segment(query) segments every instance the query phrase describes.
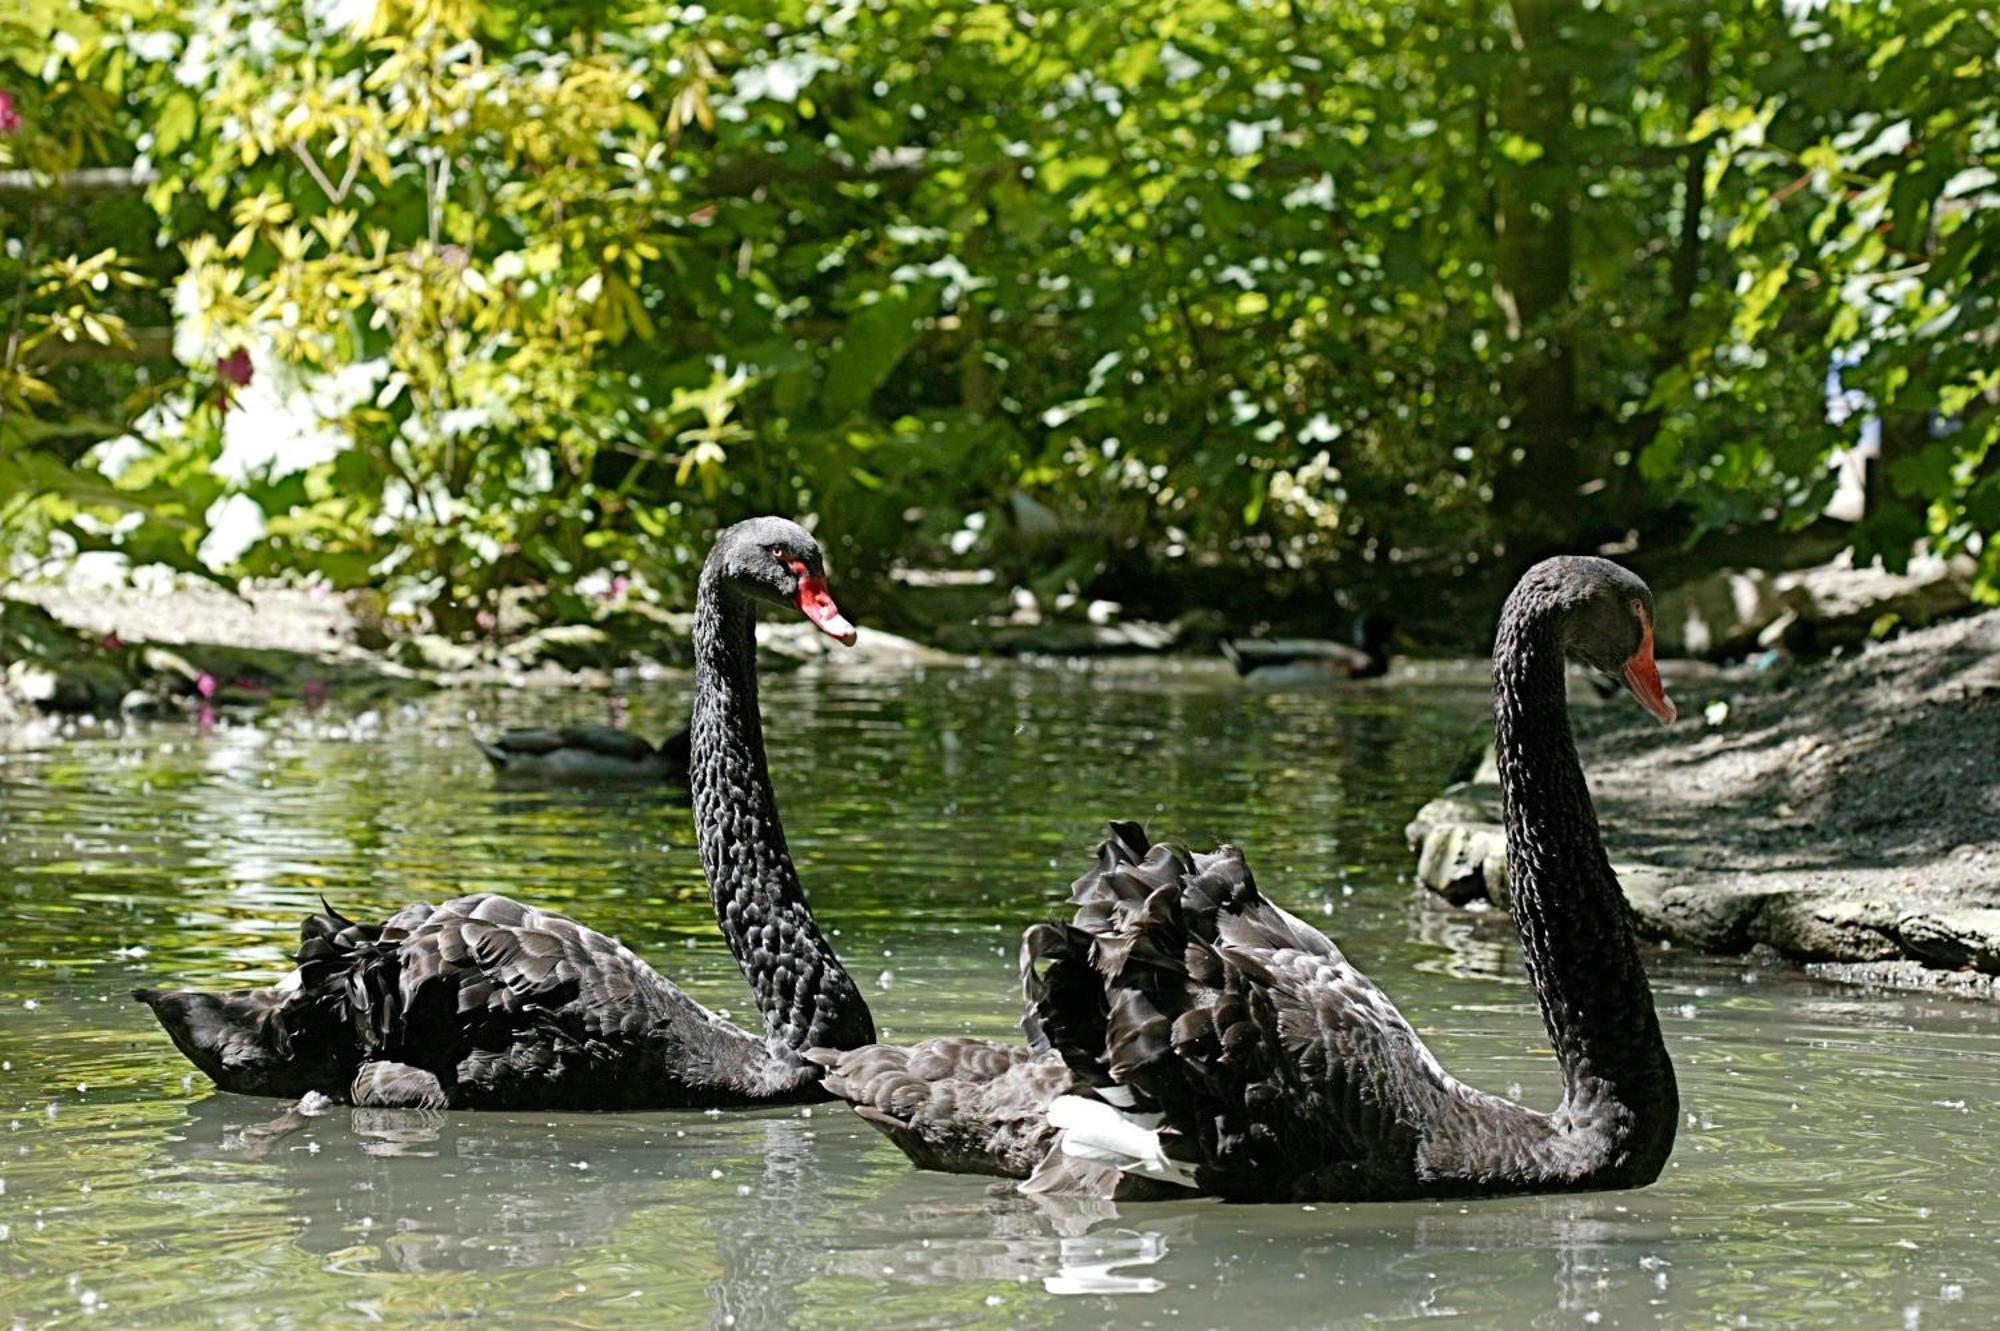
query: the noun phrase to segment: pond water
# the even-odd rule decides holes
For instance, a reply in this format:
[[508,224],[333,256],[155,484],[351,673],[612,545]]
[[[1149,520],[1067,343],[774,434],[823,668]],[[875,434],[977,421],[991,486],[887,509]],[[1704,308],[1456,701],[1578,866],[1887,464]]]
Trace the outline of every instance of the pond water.
[[[1660,951],[1652,972],[1688,1118],[1663,1180],[1643,1192],[1470,1203],[1235,1207],[1205,1201],[1095,1207],[1029,1201],[981,1179],[922,1174],[844,1109],[623,1115],[441,1115],[342,1109],[285,1130],[282,1103],[216,1094],[127,994],[135,984],[236,985],[272,981],[319,895],[357,917],[486,887],[565,910],[623,939],[709,1004],[755,1014],[710,920],[686,811],[646,794],[497,791],[465,738],[473,723],[606,719],[604,696],[456,693],[373,712],[86,729],[0,755],[0,1309],[15,1326],[525,1322],[588,1326],[1341,1326],[1454,1318],[1469,1326],[1988,1326],[1995,1321],[2000,1162],[1987,1121],[2000,1080],[2000,1010],[1964,1000],[1866,995],[1778,971]],[[1025,667],[872,678],[768,678],[764,702],[780,799],[808,889],[890,1037],[1012,1031],[1017,934],[1060,902],[1110,815],[1202,842],[1226,836],[1244,846],[1267,891],[1334,932],[1468,1081],[1552,1105],[1557,1078],[1504,921],[1427,907],[1413,890],[1400,828],[1477,736],[1484,698],[1471,684],[1256,692],[1205,668],[1164,666],[1079,672]],[[644,733],[666,730],[687,702],[677,681],[632,696],[628,718]]]

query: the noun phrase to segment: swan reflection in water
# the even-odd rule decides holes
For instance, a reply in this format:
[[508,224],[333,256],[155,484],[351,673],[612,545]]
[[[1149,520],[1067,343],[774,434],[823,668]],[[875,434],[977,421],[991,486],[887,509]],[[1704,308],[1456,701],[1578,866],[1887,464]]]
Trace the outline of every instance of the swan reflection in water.
[[898,1170],[884,1179],[843,1142],[822,1148],[824,1121],[785,1111],[722,1118],[673,1114],[586,1117],[360,1108],[310,1098],[276,1112],[268,1100],[219,1093],[188,1105],[186,1126],[168,1140],[174,1155],[215,1166],[203,1181],[220,1189],[280,1190],[295,1245],[353,1274],[471,1273],[565,1265],[607,1245],[681,1271],[714,1272],[706,1287],[712,1325],[740,1328],[788,1326],[809,1301],[815,1278],[848,1275],[939,1287],[974,1281],[1032,1284],[1051,1294],[1151,1294],[1165,1285],[1130,1269],[1160,1262],[1169,1249],[1162,1232],[1121,1228],[1116,1205],[1079,1199],[1032,1199],[976,1186],[939,1190]]

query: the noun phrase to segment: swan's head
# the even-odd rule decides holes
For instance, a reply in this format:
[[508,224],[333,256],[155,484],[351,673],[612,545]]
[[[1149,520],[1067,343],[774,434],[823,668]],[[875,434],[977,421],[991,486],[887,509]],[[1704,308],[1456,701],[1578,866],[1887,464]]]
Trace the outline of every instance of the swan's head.
[[1560,588],[1568,651],[1580,661],[1621,681],[1643,708],[1665,725],[1674,721],[1678,710],[1665,693],[1654,656],[1654,600],[1649,587],[1637,575],[1610,560],[1594,557],[1572,557],[1547,561],[1528,576],[1549,568]]
[[708,559],[708,570],[738,594],[776,606],[794,609],[822,631],[845,645],[853,645],[857,633],[828,593],[823,553],[818,543],[803,527],[787,519],[773,516],[749,519],[722,531]]

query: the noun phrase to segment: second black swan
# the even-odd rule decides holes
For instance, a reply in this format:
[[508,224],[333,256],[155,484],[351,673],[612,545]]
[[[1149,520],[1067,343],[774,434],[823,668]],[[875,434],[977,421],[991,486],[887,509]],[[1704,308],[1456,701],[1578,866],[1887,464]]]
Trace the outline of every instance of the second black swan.
[[1638,577],[1603,558],[1557,558],[1530,569],[1504,605],[1494,652],[1494,705],[1514,920],[1565,1086],[1561,1105],[1546,1113],[1473,1088],[1449,1075],[1389,999],[1324,934],[1266,899],[1234,846],[1203,854],[1152,843],[1136,824],[1115,823],[1093,869],[1073,885],[1074,918],[1029,929],[1022,944],[1026,1047],[963,1039],[812,1053],[830,1069],[826,1083],[922,1167],[1023,1178],[1022,1190],[1122,1197],[1198,1192],[1241,1201],[1357,1201],[1639,1187],[1656,1179],[1669,1156],[1679,1116],[1676,1083],[1618,881],[1608,864],[1570,729],[1563,685],[1568,656],[1616,676],[1663,725],[1675,717],[1653,661],[1653,597]]
[[621,944],[574,921],[488,893],[406,907],[381,924],[356,924],[329,909],[304,921],[297,970],[269,989],[223,992],[138,990],[183,1054],[225,1090],[291,1097],[315,1091],[362,1105],[440,1108],[619,1109],[728,1106],[820,1099],[820,1069],[799,1056],[805,1047],[859,1047],[876,1037],[868,1007],[812,917],[787,848],[764,754],[755,665],[755,606],[793,609],[839,640],[851,644],[855,632],[828,594],[821,551],[807,531],[785,519],[760,517],[723,531],[700,574],[695,625],[696,693],[692,732],[693,801],[701,859],[722,931],[753,989],[765,1032],[750,1034],[697,1003]]

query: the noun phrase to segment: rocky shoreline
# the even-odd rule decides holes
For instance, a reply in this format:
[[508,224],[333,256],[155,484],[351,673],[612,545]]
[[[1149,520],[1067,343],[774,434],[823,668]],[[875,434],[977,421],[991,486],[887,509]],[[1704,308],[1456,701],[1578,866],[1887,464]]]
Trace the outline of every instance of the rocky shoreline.
[[[1991,994],[2000,971],[2000,610],[1926,629],[1830,661],[1724,673],[1674,685],[1684,721],[1663,732],[1633,709],[1616,706],[1579,708],[1578,739],[1608,849],[1642,934],[1723,954],[1767,948],[1828,977],[1870,984]],[[1422,808],[1406,829],[1422,885],[1450,902],[1507,904],[1504,839],[1490,763]]]
[[[606,687],[621,673],[643,677],[687,666],[692,617],[637,601],[609,608],[597,623],[526,627],[482,643],[457,642],[432,634],[393,635],[340,600],[289,588],[255,588],[240,593],[194,584],[160,595],[129,589],[82,592],[44,588],[19,590],[0,602],[0,727],[43,714],[134,714],[287,701],[361,703],[448,687],[490,684],[560,687]],[[766,669],[790,669],[823,658],[846,669],[948,663],[964,658],[886,632],[870,631],[853,649],[835,649],[807,624],[760,623],[759,641]]]

